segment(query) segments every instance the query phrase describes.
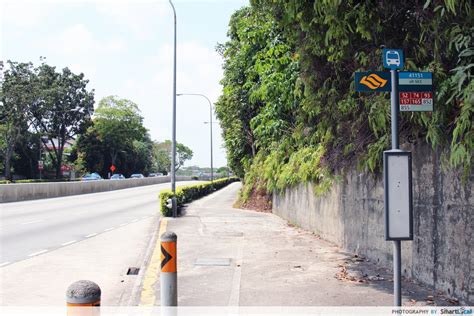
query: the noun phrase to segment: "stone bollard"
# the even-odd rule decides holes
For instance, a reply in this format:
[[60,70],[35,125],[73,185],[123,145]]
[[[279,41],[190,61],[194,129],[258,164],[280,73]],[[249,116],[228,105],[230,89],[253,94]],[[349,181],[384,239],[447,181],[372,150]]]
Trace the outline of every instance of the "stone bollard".
[[100,315],[101,291],[100,287],[95,283],[91,281],[85,280],[81,280],[75,282],[70,285],[66,291],[66,298],[68,310],[68,316],[93,316]]
[[161,243],[161,265],[160,284],[161,302],[161,306],[177,306],[177,256],[176,258],[177,250],[176,246],[177,242],[177,235],[173,232],[166,232],[160,237]]

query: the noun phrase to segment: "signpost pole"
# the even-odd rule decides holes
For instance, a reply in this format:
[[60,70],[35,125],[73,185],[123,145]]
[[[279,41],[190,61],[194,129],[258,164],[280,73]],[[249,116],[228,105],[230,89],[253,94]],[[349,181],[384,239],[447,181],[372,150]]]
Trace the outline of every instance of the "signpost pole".
[[[392,69],[391,72],[391,116],[391,131],[392,149],[399,149],[398,118],[398,73],[396,69]],[[394,306],[401,306],[401,240],[393,240],[393,252],[394,294]]]

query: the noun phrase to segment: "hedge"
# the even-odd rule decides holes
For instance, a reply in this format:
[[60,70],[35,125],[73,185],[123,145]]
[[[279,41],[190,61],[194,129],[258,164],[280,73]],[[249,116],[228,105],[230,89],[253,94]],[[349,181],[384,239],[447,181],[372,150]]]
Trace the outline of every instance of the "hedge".
[[[212,182],[208,182],[197,184],[177,187],[176,190],[177,207],[180,208],[185,204],[193,201],[209,194],[228,185],[229,184],[236,181],[239,181],[239,179],[235,177],[230,177],[232,178],[227,178],[216,180]],[[172,192],[169,188],[164,190],[160,191],[159,195],[160,211],[163,216],[172,216],[172,210],[166,206],[168,199],[170,199],[174,196]]]

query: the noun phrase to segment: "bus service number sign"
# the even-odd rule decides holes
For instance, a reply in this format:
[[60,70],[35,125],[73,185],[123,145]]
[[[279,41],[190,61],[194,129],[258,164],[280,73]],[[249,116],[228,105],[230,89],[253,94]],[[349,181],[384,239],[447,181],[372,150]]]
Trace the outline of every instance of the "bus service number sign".
[[399,96],[399,108],[401,112],[416,111],[420,112],[423,111],[429,112],[433,111],[434,104],[433,81],[433,74],[429,72],[399,72],[398,86]]
[[399,97],[400,111],[433,111],[433,92],[399,92]]

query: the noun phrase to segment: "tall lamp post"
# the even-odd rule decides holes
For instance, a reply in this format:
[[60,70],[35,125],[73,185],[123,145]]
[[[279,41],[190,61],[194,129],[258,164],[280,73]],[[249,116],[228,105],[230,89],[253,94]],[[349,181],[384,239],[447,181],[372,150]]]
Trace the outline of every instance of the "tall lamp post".
[[177,96],[200,96],[204,98],[208,101],[210,110],[210,148],[211,168],[211,181],[212,183],[214,178],[213,175],[213,142],[212,123],[212,103],[208,97],[202,94],[190,93],[179,93],[181,94],[177,94]]
[[171,0],[168,0],[173,10],[174,18],[174,60],[173,65],[174,63],[173,70],[173,98],[172,131],[172,148],[171,171],[171,187],[173,194],[172,201],[172,205],[173,217],[177,217],[176,189],[176,176],[175,172],[176,156],[176,58],[177,36],[177,30],[176,11],[174,6]]

